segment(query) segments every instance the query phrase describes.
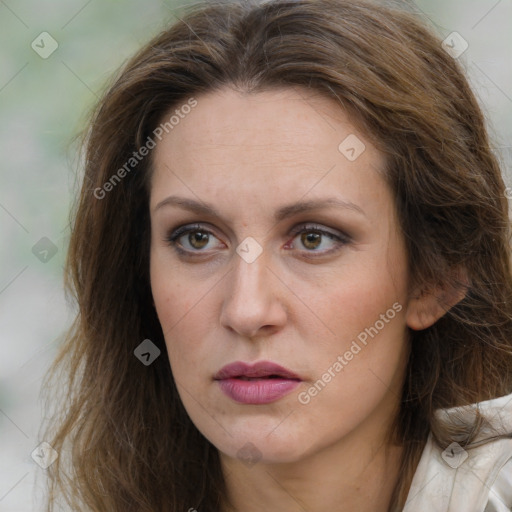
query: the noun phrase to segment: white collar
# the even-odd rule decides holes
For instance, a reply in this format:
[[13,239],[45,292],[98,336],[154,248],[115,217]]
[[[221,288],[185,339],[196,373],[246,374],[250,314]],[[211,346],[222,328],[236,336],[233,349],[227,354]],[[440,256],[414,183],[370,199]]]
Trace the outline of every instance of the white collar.
[[[438,417],[450,422],[457,423],[464,421],[472,422],[477,410],[488,420],[489,426],[480,432],[471,448],[464,450],[458,445],[454,444],[449,447],[440,448],[430,434],[412,482],[403,512],[510,512],[512,508],[512,394],[464,407],[457,407],[435,411]],[[510,437],[496,438],[497,435]]]

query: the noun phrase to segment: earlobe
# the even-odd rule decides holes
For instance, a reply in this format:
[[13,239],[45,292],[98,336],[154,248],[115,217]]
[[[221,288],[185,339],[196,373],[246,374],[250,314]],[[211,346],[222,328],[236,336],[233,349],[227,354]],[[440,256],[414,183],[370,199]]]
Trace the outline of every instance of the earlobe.
[[461,301],[466,296],[468,288],[468,280],[465,274],[463,279],[458,279],[453,283],[447,283],[432,287],[426,287],[416,289],[410,297],[406,313],[406,323],[412,330],[422,330],[431,326],[453,307]]

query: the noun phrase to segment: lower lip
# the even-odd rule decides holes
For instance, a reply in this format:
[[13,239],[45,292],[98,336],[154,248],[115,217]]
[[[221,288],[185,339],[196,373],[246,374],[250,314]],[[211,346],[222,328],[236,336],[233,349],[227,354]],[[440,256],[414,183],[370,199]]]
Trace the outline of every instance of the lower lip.
[[289,393],[299,385],[301,381],[283,378],[279,378],[252,380],[244,380],[236,378],[229,378],[217,381],[223,393],[238,403],[249,404],[265,404],[273,402],[281,398]]

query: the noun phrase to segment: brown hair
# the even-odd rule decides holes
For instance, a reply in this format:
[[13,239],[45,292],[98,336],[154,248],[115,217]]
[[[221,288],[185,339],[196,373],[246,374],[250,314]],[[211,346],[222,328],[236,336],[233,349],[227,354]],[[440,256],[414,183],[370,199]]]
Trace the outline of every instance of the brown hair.
[[[49,374],[67,376],[60,411],[48,427],[46,439],[61,455],[49,469],[48,510],[53,510],[59,496],[75,510],[142,512],[196,510],[217,512],[226,495],[217,449],[200,434],[183,408],[172,377],[163,336],[152,302],[149,278],[149,182],[151,156],[143,159],[100,199],[98,191],[152,135],[163,115],[194,97],[227,86],[249,92],[299,86],[335,99],[387,157],[386,176],[394,195],[407,248],[411,275],[419,284],[455,283],[461,269],[469,286],[466,297],[430,328],[410,332],[411,350],[395,440],[405,447],[401,474],[390,510],[401,509],[429,431],[443,447],[455,439],[464,446],[474,438],[480,424],[450,428],[433,415],[437,408],[469,404],[512,392],[512,284],[510,262],[508,207],[499,166],[491,151],[484,118],[459,64],[443,50],[439,39],[414,15],[403,10],[355,0],[281,0],[261,2],[242,0],[201,4],[146,45],[126,66],[97,106],[89,128],[85,152],[85,177],[76,209],[67,262],[66,286],[76,298],[79,314]],[[134,355],[134,349],[147,337],[162,350],[162,356],[146,367]]]

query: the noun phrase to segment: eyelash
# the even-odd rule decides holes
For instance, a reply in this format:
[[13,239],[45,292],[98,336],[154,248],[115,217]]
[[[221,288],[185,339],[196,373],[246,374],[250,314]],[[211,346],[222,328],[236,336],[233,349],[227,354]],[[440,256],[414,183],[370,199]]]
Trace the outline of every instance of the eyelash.
[[[324,229],[318,225],[303,223],[290,233],[294,238],[298,235],[304,232],[313,232],[325,236],[339,243],[338,247],[323,252],[305,249],[305,253],[313,254],[317,253],[322,256],[334,253],[341,249],[345,245],[350,242],[350,237],[345,234],[338,235]],[[164,240],[179,254],[185,256],[201,256],[201,252],[207,252],[202,250],[191,251],[180,247],[178,240],[182,237],[192,232],[199,232],[210,235],[215,237],[214,233],[198,224],[194,225],[188,225],[179,227],[168,235]],[[313,258],[318,256],[308,256]]]

